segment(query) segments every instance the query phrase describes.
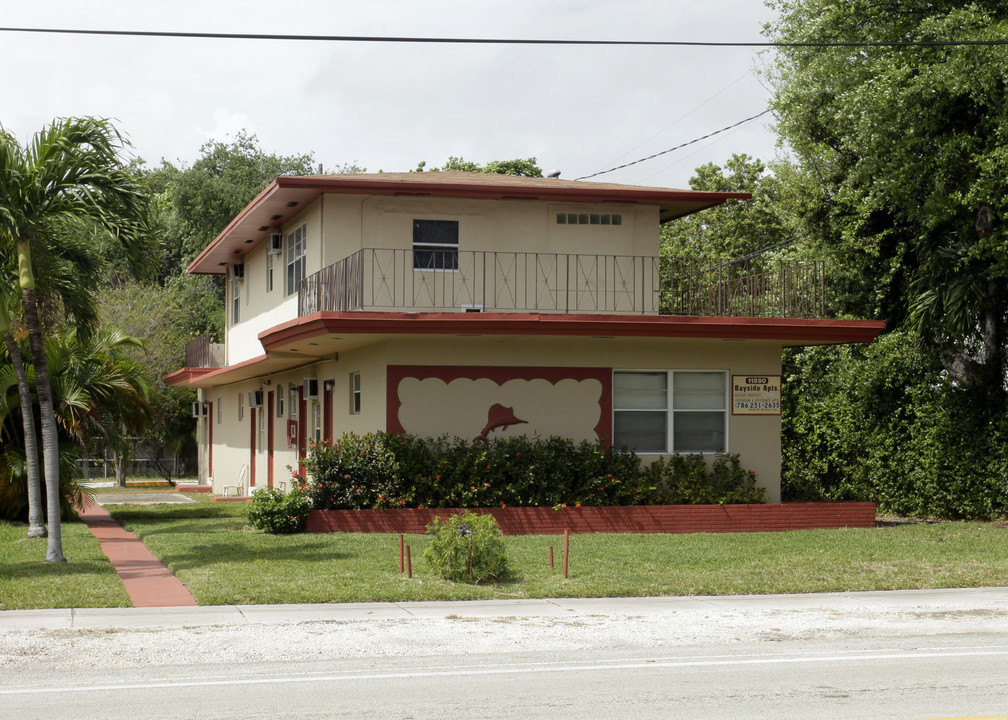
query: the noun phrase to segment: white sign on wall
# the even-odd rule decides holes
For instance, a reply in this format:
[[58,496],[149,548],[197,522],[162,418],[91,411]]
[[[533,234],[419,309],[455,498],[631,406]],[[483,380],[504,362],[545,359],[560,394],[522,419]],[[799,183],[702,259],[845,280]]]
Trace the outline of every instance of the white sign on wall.
[[732,375],[732,414],[737,415],[781,415],[781,375]]

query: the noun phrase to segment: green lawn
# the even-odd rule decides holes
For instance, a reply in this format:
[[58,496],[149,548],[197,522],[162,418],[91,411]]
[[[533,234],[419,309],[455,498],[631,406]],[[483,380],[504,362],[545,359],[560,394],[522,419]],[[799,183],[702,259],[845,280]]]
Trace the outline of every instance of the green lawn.
[[67,563],[49,564],[44,562],[47,545],[47,538],[27,539],[27,525],[0,522],[0,610],[38,608],[131,606],[130,600],[112,566],[101,552],[98,542],[81,521],[62,524],[62,541]]
[[[412,548],[414,578],[408,579],[398,571],[398,535],[383,534],[325,534],[272,536],[245,527],[242,504],[203,503],[199,506],[112,507],[111,511],[186,583],[201,604],[380,601],[454,599],[777,593],[1002,585],[1008,582],[1008,529],[981,523],[919,524],[868,530],[820,530],[772,533],[664,535],[572,535],[569,578],[562,578],[562,536],[521,536],[505,538],[515,578],[506,583],[479,587],[445,582],[431,575],[421,554],[427,542],[425,536],[406,536]],[[548,568],[548,546],[554,546],[555,569]],[[204,515],[203,520],[183,515]]]
[[[771,533],[667,535],[572,535],[569,579],[562,578],[562,536],[506,537],[507,552],[515,574],[510,582],[480,587],[449,583],[432,576],[422,558],[425,536],[405,536],[412,549],[414,577],[409,579],[398,571],[398,535],[385,534],[327,534],[272,536],[246,527],[243,503],[211,503],[205,495],[192,495],[196,502],[184,505],[110,506],[108,510],[146,543],[189,587],[201,604],[334,602],[460,599],[778,593],[1008,585],[1008,529],[991,524],[969,523],[918,524],[868,530],[820,530]],[[68,565],[44,565],[45,540],[25,540],[25,526],[0,523],[0,608],[129,605],[118,580],[82,523],[63,525]],[[554,546],[556,568],[548,567],[548,546]]]

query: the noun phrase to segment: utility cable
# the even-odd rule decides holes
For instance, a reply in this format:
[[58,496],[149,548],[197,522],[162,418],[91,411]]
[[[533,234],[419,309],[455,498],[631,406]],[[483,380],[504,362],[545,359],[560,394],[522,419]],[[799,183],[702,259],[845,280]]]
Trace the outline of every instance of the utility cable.
[[635,165],[661,156],[699,142],[727,131],[758,118],[770,112],[769,108],[757,114],[739,121],[733,124],[707,134],[676,146],[637,160],[604,170],[599,171],[588,175],[575,178],[575,180],[583,180],[609,173]]
[[223,33],[170,31],[80,29],[28,27],[0,27],[0,32],[166,38],[257,40],[332,42],[442,44],[509,45],[608,46],[734,47],[747,48],[904,47],[961,46],[993,46],[1008,45],[1008,39],[982,40],[867,41],[767,42],[662,41],[628,40],[602,40],[432,37],[398,36],[312,35],[264,33]]

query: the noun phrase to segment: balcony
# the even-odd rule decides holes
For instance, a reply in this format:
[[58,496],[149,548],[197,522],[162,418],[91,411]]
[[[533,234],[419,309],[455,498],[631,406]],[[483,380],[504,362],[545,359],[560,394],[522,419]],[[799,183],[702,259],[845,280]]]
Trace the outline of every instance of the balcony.
[[458,311],[724,316],[790,318],[824,317],[826,281],[822,262],[786,264],[767,261],[674,263],[664,257],[475,251],[447,251],[442,258],[418,257],[412,249],[385,249],[365,248],[305,279],[299,287],[299,317],[317,312],[378,311],[434,312]]
[[225,344],[211,342],[211,336],[207,334],[198,337],[186,343],[185,350],[185,359],[183,367],[188,368],[223,368],[226,364]]

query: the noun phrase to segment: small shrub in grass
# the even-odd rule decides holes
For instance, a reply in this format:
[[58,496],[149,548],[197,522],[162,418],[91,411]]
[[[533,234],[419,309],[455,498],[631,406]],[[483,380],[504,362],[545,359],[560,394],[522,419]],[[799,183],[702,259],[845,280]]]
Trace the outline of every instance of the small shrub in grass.
[[[454,515],[445,523],[439,516],[426,528],[431,540],[423,555],[435,573],[446,580],[467,582],[476,584],[504,579],[509,573],[504,539],[495,519],[490,515],[467,512],[462,515]],[[471,562],[469,553],[471,541]]]
[[248,522],[255,528],[274,534],[288,534],[303,531],[309,513],[312,508],[311,500],[305,492],[296,486],[288,495],[276,489],[259,489],[254,491],[247,513]]

